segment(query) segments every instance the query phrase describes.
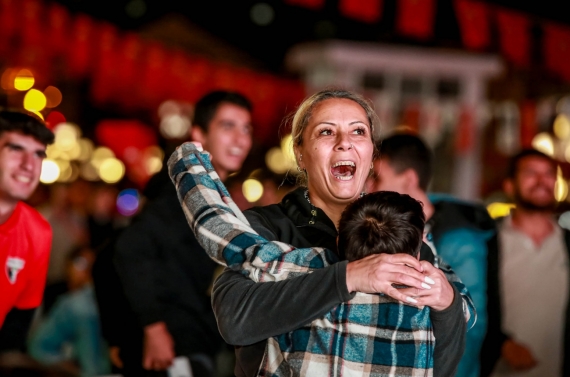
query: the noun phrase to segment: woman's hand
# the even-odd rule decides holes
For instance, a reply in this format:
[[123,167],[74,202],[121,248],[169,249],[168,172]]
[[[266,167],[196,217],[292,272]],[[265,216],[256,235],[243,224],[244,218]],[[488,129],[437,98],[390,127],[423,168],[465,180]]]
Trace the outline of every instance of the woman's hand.
[[[417,301],[412,296],[419,292],[431,291],[431,285],[435,283],[430,276],[424,275],[424,264],[420,263],[417,259],[407,254],[375,254],[359,260],[348,263],[347,268],[347,287],[350,292],[377,293],[383,293],[397,300],[416,304]],[[393,285],[405,285],[413,288],[401,289],[396,289]],[[442,272],[441,275],[446,282],[445,277]],[[451,298],[453,299],[453,292]]]
[[424,275],[432,279],[436,284],[431,285],[431,289],[405,288],[399,291],[407,296],[411,296],[415,301],[408,301],[417,306],[428,306],[439,311],[446,309],[452,304],[454,297],[454,290],[441,269],[435,267],[430,263],[426,261],[421,261],[420,263]]

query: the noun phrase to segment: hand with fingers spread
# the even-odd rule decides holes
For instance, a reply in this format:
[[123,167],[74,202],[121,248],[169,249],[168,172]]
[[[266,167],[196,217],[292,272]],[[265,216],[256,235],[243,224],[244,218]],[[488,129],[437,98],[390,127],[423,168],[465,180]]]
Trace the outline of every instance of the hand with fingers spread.
[[435,267],[430,263],[426,261],[420,261],[419,263],[424,275],[432,280],[435,284],[429,285],[429,289],[407,288],[401,289],[399,293],[412,297],[415,302],[411,301],[414,305],[421,306],[428,306],[435,310],[441,311],[448,308],[452,304],[454,296],[454,290],[444,274],[443,271]]
[[[407,254],[374,254],[359,260],[352,261],[347,266],[347,287],[350,292],[377,293],[383,293],[397,300],[416,304],[414,296],[419,292],[431,291],[431,285],[435,283],[430,276],[424,275],[424,265],[415,258]],[[405,285],[413,288],[403,289],[398,289],[393,285]]]

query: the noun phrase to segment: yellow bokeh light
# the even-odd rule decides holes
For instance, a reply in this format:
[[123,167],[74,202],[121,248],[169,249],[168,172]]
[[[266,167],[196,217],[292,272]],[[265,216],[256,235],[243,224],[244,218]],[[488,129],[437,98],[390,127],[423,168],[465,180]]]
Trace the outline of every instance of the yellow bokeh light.
[[99,176],[104,182],[109,183],[115,183],[119,181],[123,178],[125,171],[125,167],[123,163],[119,160],[113,157],[106,159],[102,161],[98,169]]
[[58,164],[53,160],[45,158],[42,163],[42,168],[40,177],[40,181],[45,184],[50,184],[56,181],[60,174],[60,170]]
[[278,174],[282,174],[286,172],[289,168],[285,158],[281,149],[282,148],[274,147],[267,152],[265,156],[265,160],[266,164],[270,170]]
[[81,165],[80,172],[79,172],[82,178],[83,178],[89,181],[97,181],[99,180],[99,176],[96,169],[92,164],[93,163],[85,163]]
[[556,184],[555,182],[554,194],[555,198],[558,202],[562,202],[563,201],[567,198],[568,194],[568,182],[566,181],[561,177],[557,177]]
[[288,134],[282,139],[280,144],[283,155],[287,160],[287,164],[291,165],[291,162],[295,163],[295,157],[293,147],[292,139],[292,135]]
[[98,147],[93,151],[91,159],[91,163],[97,170],[100,166],[103,161],[109,158],[114,158],[115,156],[113,152],[109,148],[105,147]]
[[532,146],[536,149],[552,157],[554,154],[554,144],[551,136],[547,132],[543,132],[536,135],[535,136],[532,141]]
[[39,111],[31,110],[33,111],[29,111],[34,114],[42,120],[45,120],[43,114],[42,115]]
[[145,160],[145,169],[147,173],[147,174],[152,175],[158,172],[162,169],[162,159],[153,155]]
[[511,209],[515,208],[515,204],[507,203],[495,202],[493,203],[492,203],[487,206],[487,210],[492,218],[495,219],[501,217],[508,216],[510,213]]
[[75,125],[71,123],[61,123],[54,129],[55,139],[55,143],[60,150],[68,152],[75,148],[77,144],[77,140],[80,134],[79,128]]
[[[33,75],[31,71],[27,69],[22,69],[18,71],[14,80],[14,85],[13,85],[15,89],[21,91],[25,91],[33,87],[35,80]],[[37,109],[38,111],[44,108],[42,107],[41,109]]]
[[80,151],[79,155],[76,160],[82,161],[86,161],[90,159],[92,155],[94,147],[94,145],[92,141],[88,139],[84,138],[78,139],[78,143]]
[[156,157],[160,159],[162,161],[164,158],[164,152],[160,147],[156,146],[149,146],[151,147],[147,147],[144,151],[144,156],[149,157]]
[[25,94],[23,102],[23,107],[27,110],[31,112],[40,111],[44,109],[46,105],[47,101],[45,95],[40,91],[35,89],[31,89]]
[[242,189],[243,194],[246,199],[251,203],[255,202],[260,199],[263,194],[263,185],[258,180],[254,179],[248,179],[243,182]]
[[563,140],[567,139],[570,135],[570,121],[567,116],[563,114],[559,114],[556,118],[553,125],[553,131],[557,138]]
[[60,172],[59,176],[57,180],[59,182],[67,182],[70,180],[72,173],[72,169],[69,161],[67,160],[56,160],[56,162],[59,168]]

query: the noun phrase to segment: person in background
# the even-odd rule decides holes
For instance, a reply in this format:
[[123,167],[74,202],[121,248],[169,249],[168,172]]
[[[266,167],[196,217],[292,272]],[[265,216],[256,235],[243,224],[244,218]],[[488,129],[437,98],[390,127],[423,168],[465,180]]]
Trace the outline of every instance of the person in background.
[[[461,357],[464,334],[456,330],[463,321],[469,329],[476,319],[476,312],[467,291],[459,292],[447,278],[451,275],[456,282],[458,277],[452,272],[448,275],[434,266],[438,261],[427,245],[422,245],[420,260],[406,254],[380,254],[349,262],[344,259],[344,251],[337,248],[338,222],[347,205],[362,195],[366,179],[370,173],[375,152],[374,136],[379,120],[369,101],[353,92],[335,88],[326,88],[309,96],[300,104],[292,118],[292,139],[300,186],[287,194],[280,203],[246,210],[244,214],[253,229],[266,240],[283,242],[299,248],[310,247],[323,247],[337,253],[340,261],[327,267],[316,269],[312,273],[273,283],[258,283],[231,269],[225,269],[215,282],[212,294],[212,302],[220,332],[226,341],[235,346],[236,364],[234,371],[236,376],[256,376],[263,361],[264,352],[269,338],[296,330],[338,307],[341,303],[350,301],[357,293],[382,293],[399,301],[430,306],[431,323],[439,322],[447,336],[441,336],[437,341],[454,343],[456,347],[448,347],[449,354],[434,355],[435,369],[453,368]],[[336,351],[339,357],[332,361],[332,366],[340,368],[344,357],[351,358],[350,348],[340,347]],[[426,281],[422,265],[426,262],[431,262],[430,279],[439,281],[431,290],[425,287]],[[311,347],[307,344],[305,356],[297,362],[310,364],[316,359],[311,356]],[[412,369],[402,370],[401,376],[413,375]],[[405,285],[409,287],[400,289],[394,286]],[[438,359],[447,365],[437,365]],[[360,364],[365,369],[369,364]],[[367,355],[373,358],[381,355]]]
[[[497,288],[497,235],[495,223],[482,204],[460,200],[448,195],[436,194],[428,194],[428,188],[432,178],[432,152],[421,138],[413,134],[403,133],[390,136],[376,144],[380,151],[380,157],[374,161],[374,175],[368,180],[368,192],[390,190],[409,195],[423,203],[427,220],[426,227],[427,241],[433,245],[437,254],[451,266],[453,270],[467,287],[475,304],[478,316],[474,327],[466,333],[466,348],[456,373],[456,377],[475,377],[480,375],[481,371],[480,357],[483,341],[487,332],[495,333],[500,331],[500,322],[488,314],[489,298],[487,292]],[[491,307],[496,306],[496,298],[491,297]]]
[[46,286],[42,307],[42,315],[47,315],[59,296],[67,292],[66,271],[67,260],[69,255],[74,248],[86,244],[89,240],[89,234],[87,224],[87,200],[91,195],[92,183],[81,178],[72,182],[66,183],[55,183],[50,186],[50,198],[48,202],[38,207],[39,211],[50,224],[53,234]]
[[36,308],[41,304],[45,285],[50,251],[52,234],[50,225],[35,209],[23,202],[30,197],[38,185],[43,161],[46,155],[46,146],[54,142],[54,135],[37,117],[20,112],[0,109],[0,267],[3,271],[0,275],[0,352],[19,351],[25,350],[26,337]]
[[[346,374],[361,370],[361,364],[369,364],[373,370],[391,370],[396,374],[407,373],[452,376],[457,366],[452,365],[450,370],[434,370],[434,347],[440,347],[439,355],[448,354],[444,348],[458,346],[452,343],[436,342],[437,335],[430,319],[430,309],[427,305],[420,308],[405,306],[387,296],[360,294],[347,304],[342,304],[332,312],[295,331],[274,337],[268,342],[260,374],[298,375],[304,373],[318,375],[330,375],[333,364],[330,360],[341,357],[336,352],[338,344],[333,338],[340,339],[349,356],[337,373]],[[194,143],[185,143],[176,150],[168,161],[169,171],[190,226],[194,231],[198,240],[210,257],[219,263],[240,272],[254,281],[279,281],[311,272],[337,262],[339,257],[332,251],[322,248],[296,248],[291,245],[266,240],[252,229],[213,169],[207,153]],[[343,212],[339,224],[338,248],[344,251],[347,261],[355,261],[373,254],[387,253],[391,254],[404,253],[419,259],[425,221],[422,204],[409,196],[393,192],[383,191],[365,195],[350,203]],[[307,343],[312,345],[309,353],[317,355],[313,364],[296,362],[305,355]],[[466,325],[460,317],[457,327],[452,330],[461,337]],[[369,328],[351,334],[352,323]],[[417,341],[410,343],[406,334],[412,334]],[[233,246],[220,248],[218,244],[226,242]],[[369,350],[374,349],[373,357]]]
[[529,148],[511,158],[503,187],[505,192],[514,202],[516,206],[506,218],[498,219],[500,248],[499,279],[500,287],[498,291],[500,303],[492,315],[502,320],[503,336],[489,338],[486,343],[499,346],[500,357],[491,376],[570,376],[570,313],[568,305],[569,285],[569,272],[570,231],[559,226],[554,213],[556,205],[554,190],[557,174],[557,164],[551,157]]
[[42,363],[48,365],[58,365],[65,369],[78,372],[82,377],[106,375],[111,371],[107,345],[101,335],[100,324],[92,283],[91,270],[95,257],[95,253],[90,247],[76,247],[68,257],[66,269],[68,291],[60,296],[47,316],[32,331],[28,347],[30,355]]
[[[119,349],[124,366],[123,373],[127,376],[164,375],[176,357],[188,357],[194,377],[212,376],[215,370],[215,357],[225,346],[218,331],[210,300],[209,290],[216,266],[199,245],[188,225],[165,166],[163,170],[151,179],[156,196],[149,199],[140,215],[118,236],[112,257],[130,309],[134,315],[132,319],[139,327],[142,334],[139,340],[135,340]],[[251,103],[239,93],[223,91],[215,91],[207,94],[196,103],[189,139],[199,142],[212,153],[214,165],[223,181],[230,173],[240,170],[252,146]]]

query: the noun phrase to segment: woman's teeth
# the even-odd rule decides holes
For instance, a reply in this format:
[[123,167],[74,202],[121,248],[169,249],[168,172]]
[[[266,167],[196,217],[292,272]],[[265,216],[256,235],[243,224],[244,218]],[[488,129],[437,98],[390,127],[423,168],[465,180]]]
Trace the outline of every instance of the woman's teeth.
[[348,180],[352,179],[355,169],[355,163],[351,161],[340,161],[332,165],[331,171],[335,178],[342,180]]

